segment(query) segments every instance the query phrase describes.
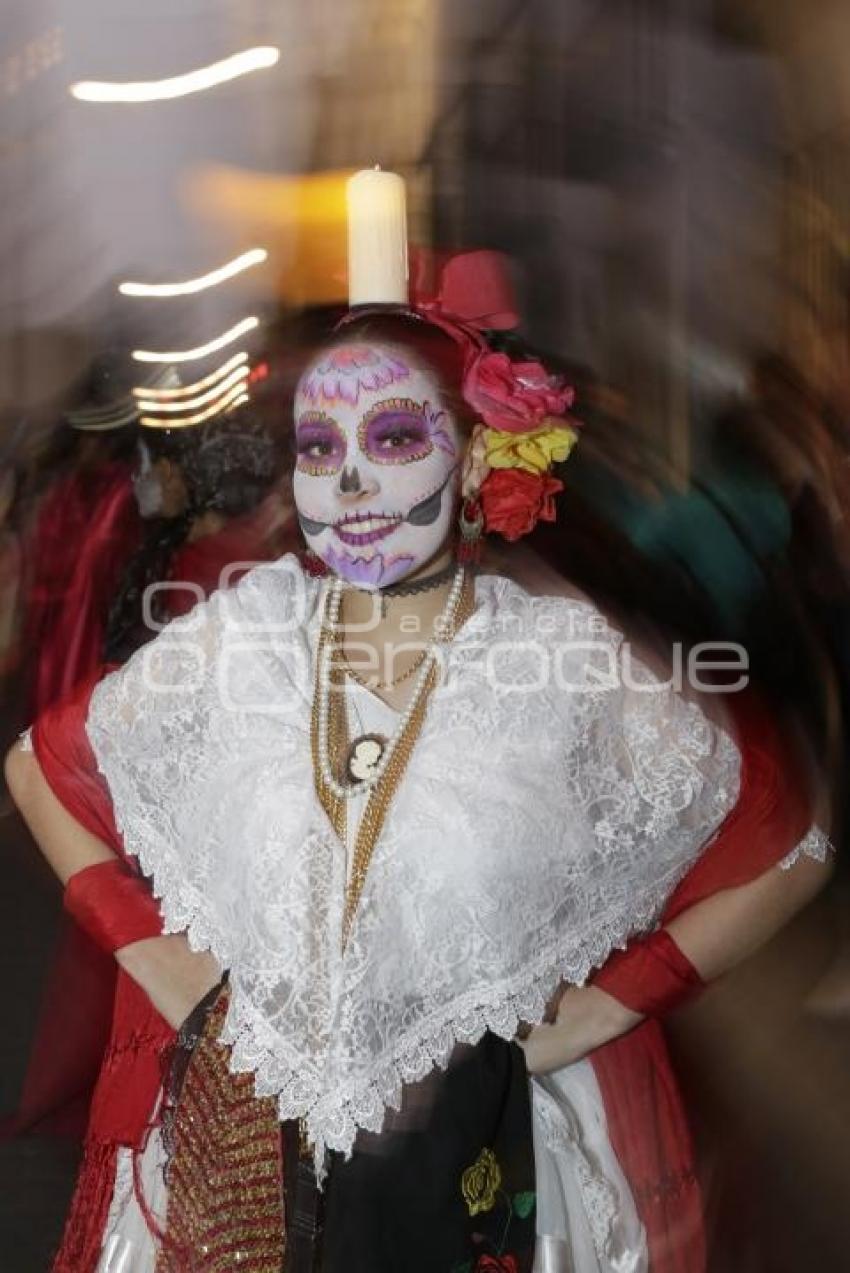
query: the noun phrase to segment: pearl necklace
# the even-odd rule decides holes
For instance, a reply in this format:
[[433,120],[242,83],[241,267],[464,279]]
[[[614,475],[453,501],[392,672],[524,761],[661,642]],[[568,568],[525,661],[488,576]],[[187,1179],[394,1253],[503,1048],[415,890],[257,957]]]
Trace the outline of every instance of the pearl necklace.
[[331,683],[333,662],[337,649],[343,581],[336,577],[326,594],[319,648],[318,689],[318,750],[322,780],[336,798],[349,799],[376,787],[383,777],[398,745],[425,695],[442,645],[452,637],[466,578],[464,567],[458,567],[444,609],[434,624],[434,636],[428,643],[409,703],[401,713],[396,728],[371,776],[353,784],[340,783],[334,775],[330,757],[329,736]]

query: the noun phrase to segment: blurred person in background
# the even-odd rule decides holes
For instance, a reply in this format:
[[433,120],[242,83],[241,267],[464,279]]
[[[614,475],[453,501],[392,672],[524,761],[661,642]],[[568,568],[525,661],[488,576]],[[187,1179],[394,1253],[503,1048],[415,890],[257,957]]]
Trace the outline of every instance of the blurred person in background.
[[37,483],[44,491],[24,546],[26,580],[24,642],[27,654],[28,712],[35,715],[70,692],[78,682],[92,675],[101,663],[107,617],[121,573],[138,544],[141,528],[131,483],[132,458],[135,450],[136,407],[110,355],[95,362],[80,406],[68,412],[58,426],[39,467]]
[[294,508],[286,493],[281,475],[281,459],[269,434],[245,407],[206,424],[177,429],[143,428],[139,437],[133,489],[145,528],[142,545],[125,567],[109,611],[103,651],[106,663],[124,662],[138,646],[155,636],[159,626],[190,609],[220,586],[225,575],[231,587],[253,563],[272,559],[297,546]]
[[[72,688],[90,687],[108,667],[124,662],[176,615],[184,615],[223,584],[232,587],[255,563],[270,560],[295,547],[298,540],[292,502],[275,445],[249,409],[239,409],[206,424],[175,429],[140,427],[136,434],[136,457],[129,483],[143,526],[140,543],[124,566],[111,592],[100,597],[108,606],[102,648]],[[37,1130],[40,1134],[81,1131],[79,1102],[85,1099],[88,1047],[81,1048],[59,1092],[50,1080],[57,1025],[76,986],[85,985],[94,1011],[110,998],[115,972],[76,924],[66,919],[61,928],[46,985],[14,1125],[16,1132]],[[97,1051],[97,1030],[86,1042]],[[109,548],[109,541],[97,538],[98,547]]]
[[771,588],[752,592],[749,643],[775,690],[784,692],[807,723],[819,757],[831,772],[837,773],[850,701],[850,493],[846,456],[827,425],[827,405],[789,361],[773,354],[760,356],[753,364],[750,395],[718,416],[713,432],[708,480],[728,518],[767,573]]
[[705,641],[743,642],[749,651],[754,622],[771,593],[770,563],[782,554],[787,538],[787,516],[781,494],[771,487],[764,507],[759,486],[749,488],[726,464],[683,483],[636,426],[626,395],[585,368],[577,376],[577,410],[583,423],[582,444],[573,462],[575,493],[564,513],[567,529],[540,526],[533,543],[547,559],[611,609],[632,633],[642,629],[646,639]]
[[812,605],[818,609],[847,597],[850,580],[850,488],[846,453],[828,427],[828,405],[807,382],[801,371],[779,355],[765,355],[757,360],[753,369],[752,415],[750,422],[750,444],[783,492],[792,515],[791,555],[796,574]]

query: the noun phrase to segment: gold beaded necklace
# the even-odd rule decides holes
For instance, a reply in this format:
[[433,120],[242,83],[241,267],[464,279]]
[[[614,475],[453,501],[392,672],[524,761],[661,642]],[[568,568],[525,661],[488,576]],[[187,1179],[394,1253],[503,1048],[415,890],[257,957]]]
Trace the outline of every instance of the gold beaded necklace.
[[403,683],[415,674],[422,666],[429,653],[427,647],[422,652],[402,674],[395,678],[387,681],[376,680],[372,681],[368,680],[352,666],[343,653],[342,656],[347,672],[359,685],[371,691],[390,691]]
[[[392,800],[404,774],[423,725],[431,695],[439,677],[439,668],[435,662],[426,680],[423,691],[395,747],[383,776],[370,791],[359,824],[354,847],[352,867],[347,885],[342,928],[342,945],[346,944],[363,889],[372,855]],[[344,700],[345,669],[338,636],[323,625],[320,631],[311,719],[311,747],[315,788],[319,799],[338,837],[344,842],[346,835],[346,800],[332,791],[323,779],[319,755],[319,713],[321,668],[326,650],[331,654],[329,693],[328,747],[335,769],[339,772],[349,749],[348,726]],[[468,577],[449,638],[450,640],[474,610],[474,591],[472,580]]]

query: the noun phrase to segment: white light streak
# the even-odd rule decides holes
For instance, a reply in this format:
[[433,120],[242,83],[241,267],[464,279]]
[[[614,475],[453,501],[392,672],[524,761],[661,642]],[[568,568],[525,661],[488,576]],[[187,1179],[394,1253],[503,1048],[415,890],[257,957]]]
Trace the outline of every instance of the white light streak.
[[173,367],[165,367],[152,372],[149,380],[143,390],[147,395],[154,395],[161,391],[170,392],[180,388],[181,383],[179,375]]
[[134,387],[132,391],[137,398],[141,397],[166,401],[182,399],[196,394],[217,383],[229,374],[233,369],[248,362],[248,354],[244,350],[229,359],[220,367],[202,379],[189,385],[174,387],[156,388],[145,386]]
[[173,401],[151,400],[147,397],[138,396],[137,403],[139,411],[145,412],[150,411],[168,413],[177,413],[195,409],[221,397],[239,383],[240,387],[250,374],[250,366],[244,365],[207,391],[195,397]]
[[132,356],[135,361],[143,362],[180,363],[200,359],[228,345],[243,335],[259,327],[259,319],[254,316],[246,318],[216,338],[204,345],[184,351],[166,351],[134,350]]
[[99,412],[83,410],[66,412],[66,418],[70,426],[78,430],[94,432],[107,431],[135,421],[138,417],[138,412],[136,404],[123,406],[117,403],[116,406],[104,412]]
[[240,384],[224,398],[196,415],[175,420],[146,416],[140,417],[139,424],[148,427],[173,429],[188,427],[200,424],[227,410],[232,410],[250,400],[249,396]]
[[124,295],[138,297],[163,298],[194,294],[215,286],[232,278],[248,269],[263,263],[268,259],[268,251],[258,248],[246,252],[217,269],[197,278],[170,284],[149,284],[131,281],[125,281],[119,285],[119,292]]
[[280,59],[280,50],[272,46],[262,46],[248,49],[210,65],[173,77],[150,81],[125,82],[82,81],[70,85],[69,92],[76,100],[99,103],[140,103],[173,99],[209,89],[247,74],[274,66]]

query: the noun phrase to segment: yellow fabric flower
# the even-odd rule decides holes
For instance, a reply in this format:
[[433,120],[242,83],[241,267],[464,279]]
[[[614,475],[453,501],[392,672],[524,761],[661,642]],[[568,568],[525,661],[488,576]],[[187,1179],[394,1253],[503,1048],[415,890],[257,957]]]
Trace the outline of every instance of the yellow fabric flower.
[[520,433],[511,433],[486,429],[486,461],[492,469],[518,468],[537,475],[544,473],[556,462],[566,460],[578,438],[575,430],[562,424],[550,424],[531,431]]
[[462,1173],[461,1184],[462,1194],[467,1205],[470,1216],[491,1210],[495,1204],[497,1192],[501,1184],[501,1171],[492,1150],[484,1148],[474,1164]]

